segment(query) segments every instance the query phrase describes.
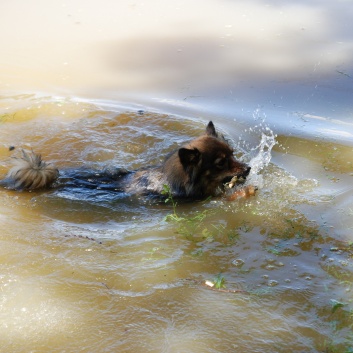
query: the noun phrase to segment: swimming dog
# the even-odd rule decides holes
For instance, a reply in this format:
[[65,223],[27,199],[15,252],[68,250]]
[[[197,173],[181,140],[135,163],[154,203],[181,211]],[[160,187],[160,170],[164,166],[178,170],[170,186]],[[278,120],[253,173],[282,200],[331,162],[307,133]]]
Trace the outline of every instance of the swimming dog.
[[200,199],[210,196],[216,196],[224,193],[224,184],[235,178],[244,179],[248,176],[251,168],[246,164],[235,159],[232,149],[223,136],[216,131],[214,124],[210,120],[203,135],[187,143],[169,154],[161,165],[151,166],[132,171],[120,168],[113,171],[99,171],[83,169],[59,171],[55,166],[42,160],[40,155],[33,152],[22,151],[22,157],[14,159],[15,164],[0,184],[9,189],[30,191],[67,186],[74,187],[113,190],[130,194],[159,195],[163,194],[164,187],[166,184],[174,197],[192,199]]

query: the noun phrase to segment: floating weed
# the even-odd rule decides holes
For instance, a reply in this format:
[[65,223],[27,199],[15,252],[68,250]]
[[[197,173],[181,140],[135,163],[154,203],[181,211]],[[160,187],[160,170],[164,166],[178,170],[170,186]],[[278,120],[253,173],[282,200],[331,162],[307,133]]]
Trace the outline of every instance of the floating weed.
[[169,186],[164,184],[162,194],[166,196],[165,203],[171,203],[173,207],[173,213],[166,216],[165,219],[168,222],[175,222],[178,226],[176,232],[184,236],[190,240],[198,240],[201,238],[207,241],[211,242],[217,237],[221,237],[225,236],[228,241],[236,238],[237,233],[233,231],[226,231],[226,226],[222,224],[206,224],[205,220],[215,213],[215,210],[209,210],[198,211],[191,215],[182,215],[177,212],[177,203],[174,199]]
[[214,286],[217,290],[218,289],[226,288],[225,284],[225,280],[224,276],[220,273],[214,278]]
[[[330,320],[329,323],[333,332],[337,334],[342,330],[346,330],[347,326],[351,331],[353,327],[353,309],[349,308],[349,304],[335,299],[330,299],[330,312],[329,316]],[[335,339],[335,335],[325,342],[325,348],[324,352],[335,353],[353,353],[353,333],[351,332],[344,340],[340,339],[336,341]]]
[[163,187],[161,194],[165,196],[166,196],[165,203],[171,202],[173,207],[173,216],[177,218],[176,209],[177,204],[173,197],[173,195],[169,186],[170,185],[164,184]]
[[176,210],[177,206],[177,202],[174,200],[173,195],[169,186],[165,184],[163,186],[162,195],[166,196],[165,203],[171,203],[173,208],[173,214],[169,215],[166,216],[165,220],[168,221],[184,222],[186,221],[195,222],[199,222],[203,221],[206,216],[207,211],[199,212],[194,216],[192,217],[185,217],[178,215],[177,211]]
[[336,300],[332,299],[331,302],[332,307],[331,312],[334,313],[340,308],[341,308],[345,306],[347,306],[347,304],[345,303],[340,302]]
[[202,231],[202,237],[208,241],[210,242],[214,240],[213,234],[210,232],[208,228],[204,228]]
[[167,221],[172,221],[178,224],[177,233],[183,235],[187,238],[192,240],[200,231],[203,237],[209,238],[211,236],[207,232],[207,228],[203,228],[203,222],[210,212],[206,210],[202,212],[197,212],[196,215],[191,216],[187,216],[171,215],[171,217],[167,217]]

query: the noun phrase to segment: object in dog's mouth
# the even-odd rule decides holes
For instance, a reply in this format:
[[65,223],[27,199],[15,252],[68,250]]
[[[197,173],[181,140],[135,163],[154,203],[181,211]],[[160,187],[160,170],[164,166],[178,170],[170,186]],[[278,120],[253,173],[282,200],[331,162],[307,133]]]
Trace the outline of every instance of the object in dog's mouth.
[[239,198],[247,198],[251,196],[255,196],[255,194],[258,189],[256,186],[251,185],[247,185],[238,189],[237,188],[233,191],[235,192],[229,193],[227,194],[226,199],[228,201],[233,201]]
[[232,189],[234,187],[238,180],[238,177],[236,176],[234,176],[230,181],[224,184],[226,188]]
[[237,185],[242,184],[244,184],[246,180],[246,176],[240,175],[242,176],[236,176],[236,175],[232,177],[228,177],[228,178],[224,180],[224,186],[226,190],[232,189],[233,188]]
[[254,196],[258,188],[252,185],[249,185],[244,187],[236,188],[236,184],[241,184],[245,182],[245,178],[241,177],[234,176],[230,181],[224,184],[225,188],[226,188],[227,194],[226,199],[229,201],[233,201],[239,198],[246,198],[252,196]]

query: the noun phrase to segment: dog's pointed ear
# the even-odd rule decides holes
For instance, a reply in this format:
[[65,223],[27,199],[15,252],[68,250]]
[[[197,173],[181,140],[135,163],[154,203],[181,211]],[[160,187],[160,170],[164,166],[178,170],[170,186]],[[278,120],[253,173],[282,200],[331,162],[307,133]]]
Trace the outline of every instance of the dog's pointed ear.
[[198,164],[201,158],[201,154],[199,150],[196,148],[191,149],[185,148],[180,148],[178,152],[179,157],[181,162],[184,167],[186,167]]
[[210,121],[207,126],[206,129],[206,134],[209,136],[218,137],[218,135],[216,131],[215,127],[212,121]]

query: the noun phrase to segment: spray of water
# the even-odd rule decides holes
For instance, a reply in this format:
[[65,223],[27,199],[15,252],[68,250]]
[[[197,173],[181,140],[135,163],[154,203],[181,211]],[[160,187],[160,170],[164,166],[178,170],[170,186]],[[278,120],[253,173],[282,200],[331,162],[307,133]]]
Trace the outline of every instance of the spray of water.
[[258,146],[257,146],[251,150],[253,155],[250,160],[249,164],[251,167],[251,174],[258,174],[264,167],[268,166],[271,160],[271,152],[276,143],[276,137],[272,130],[271,131],[268,127],[266,133],[262,132],[261,140]]
[[262,133],[260,143],[255,147],[251,149],[247,155],[247,158],[251,160],[248,163],[251,168],[251,171],[247,179],[247,184],[253,185],[259,188],[263,188],[263,177],[260,173],[264,168],[268,166],[271,160],[271,153],[272,149],[276,144],[276,136],[271,129],[267,127]]

